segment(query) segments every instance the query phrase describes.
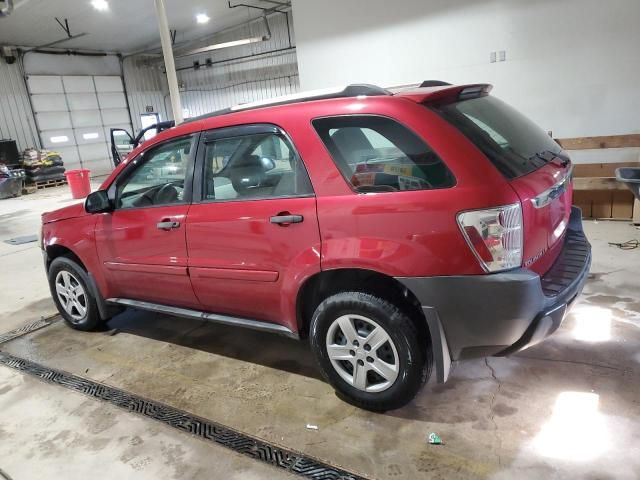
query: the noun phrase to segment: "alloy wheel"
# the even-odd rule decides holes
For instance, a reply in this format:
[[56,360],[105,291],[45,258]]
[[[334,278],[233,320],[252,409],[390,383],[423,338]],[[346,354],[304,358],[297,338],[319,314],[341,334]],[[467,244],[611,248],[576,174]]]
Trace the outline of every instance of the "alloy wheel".
[[381,392],[392,386],[399,374],[399,357],[395,346],[391,338],[384,328],[373,320],[364,316],[352,314],[346,314],[335,319],[327,331],[326,342],[327,353],[333,367],[343,380],[359,390],[367,392]]
[[77,323],[81,321],[85,318],[87,311],[87,295],[82,285],[76,277],[70,271],[62,270],[56,275],[55,282],[56,294],[61,305],[70,317],[73,323]]

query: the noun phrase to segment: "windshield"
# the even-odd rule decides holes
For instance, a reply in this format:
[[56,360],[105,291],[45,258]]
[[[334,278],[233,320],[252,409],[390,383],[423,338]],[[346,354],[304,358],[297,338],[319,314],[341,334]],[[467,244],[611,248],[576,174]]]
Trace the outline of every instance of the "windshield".
[[485,96],[430,107],[437,112],[446,120],[457,128],[481,150],[504,176],[510,179],[525,175],[545,165],[556,154],[562,152],[561,147],[538,126],[516,110],[495,97]]

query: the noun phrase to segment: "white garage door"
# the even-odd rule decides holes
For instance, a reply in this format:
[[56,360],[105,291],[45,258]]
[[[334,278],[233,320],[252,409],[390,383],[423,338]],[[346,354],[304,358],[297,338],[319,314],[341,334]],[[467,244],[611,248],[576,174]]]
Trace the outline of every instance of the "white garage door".
[[90,169],[93,177],[108,174],[113,168],[109,147],[109,132],[112,127],[123,128],[131,132],[131,126],[122,82],[120,76],[38,75],[29,75],[27,79],[37,123],[43,143],[43,148],[56,151],[60,153],[67,169],[84,168]]

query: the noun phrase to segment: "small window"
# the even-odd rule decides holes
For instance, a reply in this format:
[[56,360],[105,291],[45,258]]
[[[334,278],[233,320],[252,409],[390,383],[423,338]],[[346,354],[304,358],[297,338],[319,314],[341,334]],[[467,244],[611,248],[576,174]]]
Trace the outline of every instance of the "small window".
[[205,158],[204,195],[205,200],[233,200],[303,196],[312,195],[313,191],[306,171],[301,161],[286,138],[281,135],[273,133],[266,133],[220,139],[206,144]]
[[117,208],[135,208],[160,205],[167,205],[184,203],[184,197],[185,179],[191,150],[192,138],[184,138],[179,140],[169,142],[144,153],[140,159],[142,163],[117,186],[116,197]]
[[415,134],[399,123],[389,118],[377,116],[340,116],[313,120],[313,125],[328,149],[340,171],[356,190],[363,193],[431,189],[452,187],[455,183],[454,177],[437,155]]

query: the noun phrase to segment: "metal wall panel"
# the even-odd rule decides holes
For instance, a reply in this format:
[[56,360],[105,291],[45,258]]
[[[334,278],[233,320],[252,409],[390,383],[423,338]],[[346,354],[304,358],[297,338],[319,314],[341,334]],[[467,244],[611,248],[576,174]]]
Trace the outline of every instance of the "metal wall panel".
[[131,115],[134,131],[137,132],[142,128],[139,114],[146,113],[148,109],[159,114],[161,121],[172,119],[168,99],[165,104],[165,95],[169,94],[165,75],[162,70],[157,57],[136,56],[125,58],[123,62],[124,76]]
[[[299,92],[298,70],[290,13],[270,15],[268,20],[271,31],[271,40],[228,48],[183,58],[177,60],[178,76],[179,82],[182,86],[181,92],[182,106],[188,116],[196,116],[234,105]],[[251,37],[261,36],[266,33],[263,22],[258,20],[216,35],[193,48]],[[196,60],[201,66],[197,69],[190,68]],[[210,67],[205,67],[208,58],[214,64]]]
[[0,139],[14,139],[20,151],[26,148],[40,146],[35,125],[35,120],[29,102],[29,97],[20,70],[18,63],[7,65],[4,60],[0,60]]

